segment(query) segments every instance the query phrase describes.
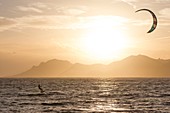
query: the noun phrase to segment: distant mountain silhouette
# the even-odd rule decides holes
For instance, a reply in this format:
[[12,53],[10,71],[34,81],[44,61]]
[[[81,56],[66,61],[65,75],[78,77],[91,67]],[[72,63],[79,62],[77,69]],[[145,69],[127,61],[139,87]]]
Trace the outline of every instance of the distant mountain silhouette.
[[114,62],[110,64],[106,65],[100,64],[86,65],[78,63],[73,64],[68,61],[60,60],[55,60],[57,59],[50,60],[44,63],[40,63],[40,65],[38,66],[34,66],[30,69],[27,71],[14,76],[15,77],[33,77],[31,78],[38,77],[170,77],[170,60],[156,59],[151,58],[147,56],[142,55],[138,55],[136,56],[130,56],[120,61]]

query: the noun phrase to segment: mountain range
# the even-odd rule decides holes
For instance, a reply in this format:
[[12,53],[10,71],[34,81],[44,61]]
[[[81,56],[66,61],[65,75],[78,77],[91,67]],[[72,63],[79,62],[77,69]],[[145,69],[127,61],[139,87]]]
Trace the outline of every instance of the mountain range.
[[64,60],[59,60],[55,59],[40,63],[38,66],[34,66],[30,69],[22,73],[12,76],[15,77],[20,77],[24,78],[27,77],[31,78],[42,77],[170,77],[170,59],[165,60],[163,59],[157,59],[151,58],[147,56],[142,55],[139,55],[135,56],[130,56],[124,59],[119,61],[113,62],[107,65],[101,64],[96,64],[88,65],[77,63],[74,64]]

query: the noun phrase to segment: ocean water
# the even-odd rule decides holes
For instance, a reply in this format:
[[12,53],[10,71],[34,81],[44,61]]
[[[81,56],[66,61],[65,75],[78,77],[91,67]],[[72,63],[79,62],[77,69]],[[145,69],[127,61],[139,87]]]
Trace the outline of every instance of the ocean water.
[[[134,79],[130,78],[122,79],[93,79],[89,78],[85,79],[85,78],[79,79],[81,78],[71,79],[62,78],[46,79],[8,79],[2,78],[4,79],[0,79],[0,113],[170,113],[170,78],[158,79],[154,78],[146,79]],[[42,89],[46,92],[41,93],[37,85],[40,84]]]

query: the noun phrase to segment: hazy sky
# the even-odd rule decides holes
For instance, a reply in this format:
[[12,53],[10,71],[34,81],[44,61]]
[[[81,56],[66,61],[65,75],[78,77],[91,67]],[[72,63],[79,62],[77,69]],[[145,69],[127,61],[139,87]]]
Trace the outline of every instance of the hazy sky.
[[[170,0],[0,0],[0,76],[4,76],[21,72],[27,70],[33,65],[38,65],[40,62],[52,59],[59,59],[68,60],[73,63],[77,62],[89,64],[96,63],[110,63],[113,61],[122,59],[130,55],[143,54],[155,58],[169,59],[170,57]],[[150,28],[152,23],[152,16],[147,12],[141,12],[135,13],[136,10],[142,8],[147,8],[152,10],[156,14],[159,21],[157,29],[148,35],[147,32]]]

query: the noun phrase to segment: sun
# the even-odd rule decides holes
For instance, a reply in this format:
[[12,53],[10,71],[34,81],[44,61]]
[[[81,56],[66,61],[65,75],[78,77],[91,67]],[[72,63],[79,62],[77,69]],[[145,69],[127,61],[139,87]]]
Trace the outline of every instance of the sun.
[[[119,27],[118,28],[118,24],[116,27],[113,27],[113,23],[111,22],[114,21],[107,18],[99,18],[99,20],[97,20],[92,23],[91,22],[91,27],[83,37],[82,45],[85,52],[91,57],[99,59],[111,59],[116,57],[125,50],[125,49],[128,45],[128,41],[126,37]],[[116,22],[115,24],[117,24]]]
[[104,30],[100,29],[95,29],[97,30],[94,30],[90,32],[85,36],[84,41],[84,48],[88,54],[92,55],[91,56],[103,59],[105,59],[109,58],[114,57],[120,53],[120,51],[121,53],[126,46],[127,42],[127,41],[120,31],[118,31],[111,29]]

